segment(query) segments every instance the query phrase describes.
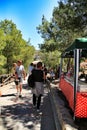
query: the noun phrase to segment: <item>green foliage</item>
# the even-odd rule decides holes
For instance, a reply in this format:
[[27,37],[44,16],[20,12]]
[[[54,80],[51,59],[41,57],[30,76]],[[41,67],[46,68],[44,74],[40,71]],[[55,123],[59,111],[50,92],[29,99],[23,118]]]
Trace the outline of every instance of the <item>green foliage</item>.
[[[79,37],[87,36],[86,33],[87,35],[86,31],[87,27],[86,22],[87,24],[87,4],[86,0],[85,1],[75,0],[70,0],[68,1],[66,2],[68,3],[59,2],[59,7],[55,7],[53,11],[53,18],[55,22],[58,26],[60,29],[60,33],[59,37],[58,42],[61,41],[61,44],[59,44],[61,48],[61,50],[64,50],[70,43],[71,45],[74,40],[75,39]],[[65,48],[64,46],[65,44]]]
[[5,71],[4,66],[6,63],[6,58],[2,55],[0,55],[0,74],[5,73],[6,73],[6,69]]
[[6,72],[9,73],[10,73],[10,70],[11,72],[13,62],[18,62],[16,61],[20,59],[23,60],[23,63],[26,68],[27,68],[27,67],[26,63],[27,65],[29,61],[33,59],[33,56],[35,51],[34,47],[30,45],[30,41],[28,41],[28,42],[23,39],[22,36],[21,31],[17,29],[15,24],[12,21],[7,20],[1,21],[0,24],[0,36],[1,34],[0,43],[0,56],[3,56],[5,59],[5,61],[6,62],[2,61],[3,65],[0,66],[0,70],[1,69],[4,71],[0,73]]
[[[37,27],[38,32],[44,40],[43,44],[39,44],[39,46],[41,50],[43,53],[47,53],[46,55],[46,59],[48,57],[49,61],[46,60],[47,64],[51,63],[52,65],[51,61],[52,61],[49,56],[51,52],[53,53],[54,51],[54,54],[56,50],[60,52],[64,51],[70,44],[72,44],[75,39],[81,37],[87,37],[87,0],[82,1],[80,0],[67,0],[61,1],[61,0],[58,2],[58,6],[54,7],[53,11],[53,15],[51,20],[49,21],[46,20],[45,16],[42,17],[42,24]],[[52,56],[51,57],[52,59]],[[56,65],[56,62],[55,63]]]
[[40,45],[39,46],[41,50],[50,51],[58,50],[62,51],[69,45],[73,42],[75,38],[86,36],[87,38],[87,2],[86,0],[82,1],[78,0],[69,0],[65,2],[61,1],[57,4],[59,5],[53,9],[53,16],[51,21],[50,22],[46,20],[46,19],[43,15],[42,20],[42,25],[39,25],[37,28],[38,32],[44,40],[44,43]]
[[55,51],[47,53],[48,52],[41,53],[43,52],[40,52],[40,56],[44,64],[48,67],[54,67],[60,63],[60,57],[61,53],[59,51],[55,50]]

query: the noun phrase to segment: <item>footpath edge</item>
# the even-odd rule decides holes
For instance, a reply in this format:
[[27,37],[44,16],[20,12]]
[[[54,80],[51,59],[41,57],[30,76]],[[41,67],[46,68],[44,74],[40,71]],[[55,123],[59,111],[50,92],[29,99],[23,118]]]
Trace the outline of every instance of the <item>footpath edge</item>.
[[[78,128],[74,123],[74,121],[70,116],[68,112],[67,110],[66,112],[66,109],[64,113],[64,110],[61,105],[59,102],[60,99],[59,98],[56,92],[58,88],[57,86],[49,82],[48,84],[49,86],[48,85],[49,90],[49,94],[50,100],[52,107],[54,118],[56,129],[57,130],[78,130]],[[68,119],[68,122],[71,122],[69,123],[67,123],[67,122]],[[65,113],[66,115],[63,114]]]

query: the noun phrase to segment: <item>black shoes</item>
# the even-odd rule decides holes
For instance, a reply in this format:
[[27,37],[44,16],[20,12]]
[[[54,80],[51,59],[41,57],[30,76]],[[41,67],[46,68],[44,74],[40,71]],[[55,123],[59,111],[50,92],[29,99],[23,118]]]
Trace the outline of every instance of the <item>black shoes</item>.
[[23,95],[19,95],[19,98],[23,97],[21,96]]

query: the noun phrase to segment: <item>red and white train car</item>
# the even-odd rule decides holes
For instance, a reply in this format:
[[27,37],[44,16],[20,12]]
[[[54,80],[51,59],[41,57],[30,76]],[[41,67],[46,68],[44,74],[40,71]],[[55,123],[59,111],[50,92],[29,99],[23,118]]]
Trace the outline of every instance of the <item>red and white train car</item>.
[[59,86],[61,89],[63,93],[68,101],[70,107],[74,113],[74,116],[78,118],[87,118],[87,73],[86,71],[87,67],[86,69],[87,63],[86,64],[87,59],[86,61],[87,55],[87,38],[79,38],[75,40],[73,44],[66,49],[62,54],[61,58],[61,62],[60,77],[60,81]]

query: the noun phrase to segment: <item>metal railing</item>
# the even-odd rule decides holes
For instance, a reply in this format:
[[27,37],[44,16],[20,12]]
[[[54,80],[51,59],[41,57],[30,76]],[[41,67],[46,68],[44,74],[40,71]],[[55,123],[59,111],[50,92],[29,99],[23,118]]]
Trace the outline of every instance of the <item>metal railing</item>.
[[4,75],[0,75],[0,87],[9,83],[13,81],[14,79],[12,74],[2,74]]

